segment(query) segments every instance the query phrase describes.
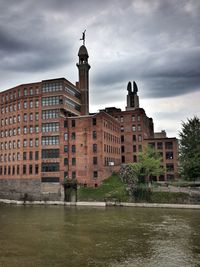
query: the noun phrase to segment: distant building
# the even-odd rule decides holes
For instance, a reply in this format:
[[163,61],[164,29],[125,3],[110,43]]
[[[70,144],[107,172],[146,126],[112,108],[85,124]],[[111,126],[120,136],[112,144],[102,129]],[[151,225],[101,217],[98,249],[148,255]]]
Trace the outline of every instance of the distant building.
[[151,145],[159,151],[163,158],[163,165],[166,169],[165,176],[151,178],[157,180],[167,180],[176,178],[177,168],[177,138],[167,138],[165,132],[159,133],[154,133],[153,120],[146,115],[144,109],[139,107],[139,101],[137,84],[133,82],[133,90],[130,81],[127,87],[128,92],[126,112],[114,107],[106,108],[95,114],[89,114],[89,72],[90,66],[88,62],[89,55],[86,48],[83,44],[78,51],[79,60],[77,64],[79,75],[79,80],[75,85],[64,78],[45,80],[40,82],[20,85],[0,93],[0,198],[17,199],[28,197],[32,199],[44,199],[57,200],[64,199],[63,190],[63,184],[66,178],[76,179],[78,183],[87,186],[97,186],[114,171],[118,171],[122,163],[137,162],[139,153],[145,145]]

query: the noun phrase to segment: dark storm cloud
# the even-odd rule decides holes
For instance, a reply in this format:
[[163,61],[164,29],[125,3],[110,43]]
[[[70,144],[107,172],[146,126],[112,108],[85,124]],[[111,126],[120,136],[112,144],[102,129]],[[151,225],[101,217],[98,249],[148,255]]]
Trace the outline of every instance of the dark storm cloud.
[[59,67],[66,65],[71,66],[72,71],[76,72],[74,61],[78,52],[74,48],[75,40],[79,46],[78,40],[83,29],[87,28],[87,42],[89,49],[91,68],[91,89],[92,99],[95,95],[99,97],[93,102],[103,103],[110,96],[110,92],[115,91],[113,100],[120,101],[124,95],[124,90],[129,80],[136,80],[141,88],[140,94],[144,97],[165,97],[184,94],[190,92],[199,90],[200,86],[200,52],[199,48],[200,38],[199,30],[200,26],[199,14],[200,10],[200,1],[172,0],[161,1],[157,0],[128,0],[124,1],[116,0],[99,1],[89,0],[82,1],[74,0],[39,0],[31,1],[19,0],[16,4],[15,0],[0,1],[0,54],[1,58],[0,65],[0,76],[2,70],[6,81],[6,71],[9,78],[15,77],[16,73],[30,73],[55,70],[55,75],[59,77]]

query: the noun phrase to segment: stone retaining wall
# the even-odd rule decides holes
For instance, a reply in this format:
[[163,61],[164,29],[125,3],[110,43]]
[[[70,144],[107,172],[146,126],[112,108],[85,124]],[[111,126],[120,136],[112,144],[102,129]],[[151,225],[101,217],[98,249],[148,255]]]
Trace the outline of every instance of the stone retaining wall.
[[0,199],[22,200],[33,201],[38,200],[55,201],[60,200],[62,199],[61,192],[61,185],[59,184],[52,185],[52,183],[49,187],[47,184],[44,186],[41,185],[41,181],[38,179],[0,179]]

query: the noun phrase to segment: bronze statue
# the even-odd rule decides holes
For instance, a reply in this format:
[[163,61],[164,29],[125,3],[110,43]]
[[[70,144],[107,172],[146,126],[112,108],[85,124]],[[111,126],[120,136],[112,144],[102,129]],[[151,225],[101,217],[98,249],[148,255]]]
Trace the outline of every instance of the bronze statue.
[[85,35],[86,29],[83,33],[82,31],[82,37],[83,38],[79,39],[83,41],[83,45],[85,45]]

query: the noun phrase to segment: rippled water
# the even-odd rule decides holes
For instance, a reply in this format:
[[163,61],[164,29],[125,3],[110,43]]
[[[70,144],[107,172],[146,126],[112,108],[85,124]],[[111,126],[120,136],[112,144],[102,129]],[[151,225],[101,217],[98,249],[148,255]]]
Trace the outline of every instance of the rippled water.
[[125,266],[144,267],[157,267],[161,266],[166,267],[181,267],[200,266],[200,211],[196,210],[186,210],[138,208],[81,208],[57,206],[36,206],[32,207],[22,206],[0,206],[0,266],[64,266],[75,267],[88,266],[103,266],[120,267]]

